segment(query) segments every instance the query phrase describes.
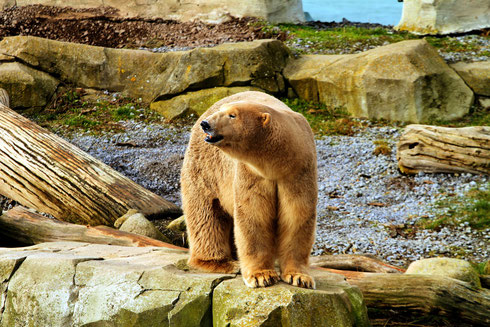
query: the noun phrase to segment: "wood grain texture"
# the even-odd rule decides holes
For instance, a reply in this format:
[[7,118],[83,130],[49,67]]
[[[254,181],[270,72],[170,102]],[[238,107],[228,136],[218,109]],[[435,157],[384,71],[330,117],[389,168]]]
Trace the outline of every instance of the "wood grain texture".
[[73,224],[45,217],[37,213],[32,212],[22,206],[18,206],[0,215],[0,236],[14,240],[24,245],[32,245],[45,242],[66,241],[73,241],[97,244],[103,244],[123,246],[142,247],[147,247],[151,246],[178,249],[187,251],[187,249],[147,237],[131,233],[121,231],[105,226],[99,226],[93,227]]
[[350,284],[358,286],[362,293],[365,302],[368,309],[389,310],[395,310],[406,313],[411,316],[424,315],[444,316],[455,322],[463,322],[472,326],[490,326],[490,289],[475,289],[468,283],[447,277],[430,275],[414,274],[401,274],[371,273],[346,271],[323,268],[317,268],[344,275]]
[[0,194],[12,199],[27,207],[48,213],[61,220],[91,225],[112,225],[115,220],[131,209],[136,209],[149,218],[175,217],[181,214],[180,208],[142,187],[63,139],[37,125],[4,105],[0,104]]
[[310,259],[310,265],[314,267],[332,268],[333,269],[367,272],[386,273],[403,273],[405,270],[401,268],[390,265],[378,259],[362,255],[352,255],[341,254],[337,255],[312,256]]
[[397,158],[399,167],[402,172],[409,174],[414,174],[420,172],[462,173],[467,172],[475,174],[490,174],[490,127],[486,126],[478,126],[459,128],[453,128],[423,125],[409,125],[406,128],[397,145]]

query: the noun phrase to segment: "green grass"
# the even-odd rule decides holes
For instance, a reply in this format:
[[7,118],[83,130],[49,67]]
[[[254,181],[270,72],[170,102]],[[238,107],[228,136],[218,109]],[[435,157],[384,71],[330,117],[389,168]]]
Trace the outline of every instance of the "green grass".
[[480,106],[475,104],[470,108],[470,112],[462,118],[457,120],[450,121],[439,119],[441,120],[432,120],[427,124],[440,126],[453,127],[478,126],[490,126],[490,108],[484,108]]
[[436,205],[436,209],[447,208],[447,212],[443,214],[439,214],[436,218],[431,220],[427,219],[420,220],[419,225],[424,228],[432,229],[436,229],[446,225],[458,225],[466,223],[474,229],[484,229],[490,227],[490,183],[486,183],[483,188],[475,188],[466,193],[464,197],[448,197],[440,201]]
[[292,99],[286,98],[280,99],[293,110],[302,114],[308,121],[313,131],[317,136],[330,135],[353,135],[360,123],[351,119],[348,113],[341,108],[329,108],[323,104],[314,102],[311,102],[297,98]]
[[366,46],[380,46],[384,44],[397,42],[414,37],[407,33],[396,33],[384,28],[376,28],[372,29],[352,27],[335,28],[324,30],[319,30],[311,27],[296,25],[279,25],[280,30],[287,33],[289,37],[285,43],[291,47],[296,47],[299,45],[298,53],[354,53],[364,50]]
[[272,25],[261,22],[262,26],[262,31],[267,35],[285,40],[286,44],[294,51],[299,54],[339,54],[356,53],[367,49],[401,41],[408,40],[425,38],[432,46],[444,52],[475,52],[477,55],[490,57],[489,52],[480,40],[469,37],[464,37],[464,41],[460,38],[449,36],[429,36],[425,37],[405,32],[399,32],[385,27],[368,28],[349,26],[350,27],[318,29],[314,27],[302,25],[286,24]]

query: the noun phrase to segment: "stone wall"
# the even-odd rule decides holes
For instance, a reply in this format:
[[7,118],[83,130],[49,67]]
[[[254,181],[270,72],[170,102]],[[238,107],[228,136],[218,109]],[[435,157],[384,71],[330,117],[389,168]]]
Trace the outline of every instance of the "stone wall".
[[64,1],[56,0],[0,0],[0,8],[4,9],[14,6],[23,6],[37,4],[52,6],[80,8],[92,8],[102,6],[109,6],[119,9],[122,15],[131,17],[138,16],[148,18],[155,18],[170,19],[180,21],[188,21],[197,19],[209,22],[220,22],[227,19],[229,15],[237,17],[244,17],[246,16],[255,17],[276,23],[290,23],[301,22],[305,20],[301,0],[222,0],[188,0],[184,1],[176,0],[129,0],[125,1],[115,0],[68,0]]

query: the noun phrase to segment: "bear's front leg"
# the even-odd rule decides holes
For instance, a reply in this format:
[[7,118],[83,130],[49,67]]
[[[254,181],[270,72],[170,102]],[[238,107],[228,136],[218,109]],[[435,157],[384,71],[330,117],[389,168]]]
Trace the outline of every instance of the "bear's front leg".
[[308,274],[309,258],[312,246],[314,241],[316,221],[316,205],[317,199],[316,182],[313,180],[305,184],[309,186],[302,185],[301,181],[297,179],[289,183],[282,183],[278,185],[279,220],[278,221],[278,243],[279,257],[281,272],[281,280],[292,285],[307,288],[315,288],[315,283],[313,278]]
[[235,239],[242,276],[246,285],[253,288],[271,286],[279,281],[279,276],[275,270],[274,265],[276,251],[275,238],[276,196],[275,185],[268,181],[250,176],[248,178],[240,180],[235,179],[235,198],[234,227]]

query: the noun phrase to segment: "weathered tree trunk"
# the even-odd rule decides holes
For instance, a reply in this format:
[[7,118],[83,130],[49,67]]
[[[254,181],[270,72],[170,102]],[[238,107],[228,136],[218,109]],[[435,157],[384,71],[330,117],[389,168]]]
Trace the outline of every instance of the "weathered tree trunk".
[[0,103],[0,194],[12,199],[25,206],[48,213],[61,220],[91,225],[112,225],[115,220],[130,209],[136,209],[149,218],[176,216],[181,214],[180,208],[135,183],[61,138],[39,126]]
[[403,273],[404,269],[390,265],[378,259],[377,259],[363,255],[345,255],[340,254],[336,255],[315,256],[310,258],[310,265],[314,267],[332,268],[332,269],[356,271],[366,272],[387,273]]
[[481,126],[458,128],[452,128],[422,125],[408,125],[397,146],[397,154],[398,164],[401,171],[408,174],[414,174],[418,172],[430,172],[457,173],[468,172],[478,174],[490,174],[490,127],[485,126]]
[[23,245],[32,245],[45,242],[64,241],[73,241],[100,244],[139,247],[146,247],[150,246],[180,249],[186,249],[147,237],[131,233],[121,231],[105,226],[101,226],[93,227],[73,224],[53,219],[47,218],[41,215],[30,211],[20,206],[18,206],[0,215],[0,237],[14,240]]
[[464,322],[473,326],[490,326],[490,290],[473,288],[467,283],[447,277],[415,274],[396,274],[356,272],[327,269],[326,270],[344,275],[350,284],[358,286],[363,294],[364,300],[368,309],[391,310],[397,310],[415,315],[432,315],[448,317],[455,322]]

